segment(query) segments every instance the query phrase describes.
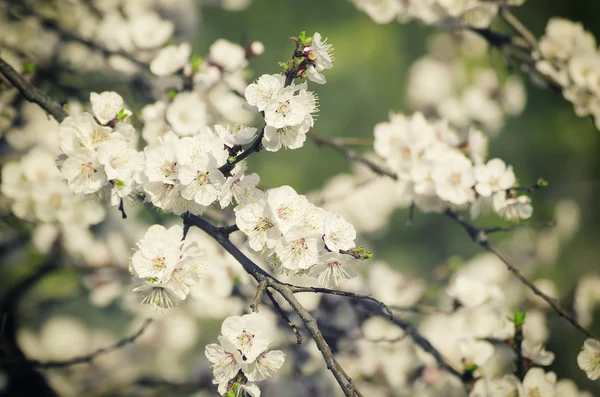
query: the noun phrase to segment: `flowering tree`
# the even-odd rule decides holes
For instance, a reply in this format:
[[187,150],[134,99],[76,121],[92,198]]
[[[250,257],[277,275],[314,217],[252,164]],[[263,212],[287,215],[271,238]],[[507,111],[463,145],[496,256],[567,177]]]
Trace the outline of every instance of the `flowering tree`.
[[[524,1],[354,0],[354,5],[377,23],[417,21],[447,31],[433,39],[428,52],[409,69],[408,99],[414,114],[391,113],[388,120],[375,125],[371,152],[358,152],[351,147],[364,143],[351,137],[329,138],[318,133],[319,91],[334,65],[333,46],[321,34],[301,32],[290,40],[290,57],[250,82],[246,80],[250,58],[262,55],[265,46],[255,41],[244,47],[219,38],[201,58],[185,38],[189,24],[177,30],[174,22],[195,12],[193,2],[147,1],[8,1],[0,13],[6,34],[0,43],[1,124],[6,157],[2,165],[1,193],[7,210],[7,253],[28,243],[39,266],[7,290],[0,304],[3,319],[2,380],[8,395],[115,395],[126,389],[138,396],[168,390],[196,395],[249,396],[272,395],[420,396],[566,396],[591,395],[546,369],[556,358],[547,348],[549,315],[561,316],[571,331],[586,338],[576,363],[592,381],[600,378],[600,342],[590,329],[593,311],[600,298],[600,277],[584,277],[576,287],[573,311],[564,306],[552,281],[531,279],[535,263],[522,267],[517,249],[507,253],[490,240],[493,233],[543,229],[534,239],[567,242],[575,233],[578,208],[571,203],[560,204],[554,221],[532,223],[532,193],[548,185],[544,179],[518,183],[519,170],[488,154],[489,138],[498,134],[507,118],[520,115],[527,100],[521,76],[514,74],[501,81],[491,66],[467,70],[462,58],[482,59],[490,48],[496,48],[527,77],[570,100],[578,116],[590,116],[598,127],[600,65],[594,37],[578,24],[562,19],[551,19],[540,41],[509,11]],[[426,279],[405,276],[360,245],[368,234],[384,228],[396,208],[408,208],[411,223],[416,211],[451,220],[484,252],[441,278],[443,292],[431,300]],[[121,339],[86,328],[81,322],[64,316],[46,321],[38,334],[19,325],[19,303],[27,291],[43,277],[64,271],[81,273],[92,304],[130,314],[134,331]],[[307,139],[348,158],[353,173],[334,177],[321,191],[305,196],[289,185],[265,187],[246,159],[283,150],[302,150]],[[72,87],[61,73],[98,73],[114,75],[135,93],[127,104],[119,90]],[[198,339],[198,318],[220,329],[220,335],[209,342]],[[510,226],[480,227],[476,220],[487,212]],[[67,88],[68,96],[52,96],[42,88],[47,80]],[[183,363],[183,353],[200,345],[205,355]],[[244,8],[247,1],[215,2],[226,8]],[[512,29],[511,35],[490,26],[499,20]],[[128,373],[115,380],[114,373],[126,368]],[[409,313],[425,316],[417,323]]]

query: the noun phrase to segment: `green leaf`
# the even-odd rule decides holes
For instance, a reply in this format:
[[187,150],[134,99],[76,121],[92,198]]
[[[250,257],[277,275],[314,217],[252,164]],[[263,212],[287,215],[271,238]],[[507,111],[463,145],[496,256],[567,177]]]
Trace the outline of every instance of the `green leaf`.
[[114,183],[114,185],[119,186],[125,186],[125,183],[121,180],[116,180]]
[[537,182],[537,185],[541,187],[545,187],[548,186],[548,182],[541,177],[540,177]]
[[525,320],[527,313],[525,312],[520,312],[517,310],[515,310],[513,320],[515,326],[522,326]]
[[298,42],[301,43],[305,43],[306,39],[306,32],[302,30],[298,36]]
[[23,72],[26,73],[32,73],[36,71],[36,64],[32,62],[25,62],[23,65]]
[[465,369],[466,371],[473,372],[477,370],[478,368],[477,364],[472,364],[465,367]]
[[171,89],[167,91],[167,96],[171,102],[172,101],[173,101],[176,96],[177,96],[178,92],[177,90]]
[[228,162],[230,163],[234,163],[236,159],[236,157],[234,156],[229,156],[228,158]]
[[123,121],[128,115],[128,113],[124,110],[126,109],[121,109],[117,115],[117,120],[119,121]]
[[198,71],[200,67],[204,60],[203,59],[203,58],[197,55],[193,55],[191,62],[193,72],[194,71]]

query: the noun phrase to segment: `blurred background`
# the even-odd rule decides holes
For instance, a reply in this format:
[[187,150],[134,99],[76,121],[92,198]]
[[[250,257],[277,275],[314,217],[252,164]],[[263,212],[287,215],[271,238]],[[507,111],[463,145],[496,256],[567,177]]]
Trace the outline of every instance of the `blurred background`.
[[[427,53],[428,43],[438,30],[415,23],[378,25],[347,1],[304,0],[300,1],[255,0],[245,11],[237,12],[208,7],[199,9],[197,33],[193,39],[193,54],[205,54],[216,39],[223,38],[243,45],[256,40],[265,44],[265,54],[250,60],[251,80],[265,73],[279,72],[278,62],[289,59],[294,45],[288,39],[303,30],[310,34],[320,32],[334,47],[334,68],[327,73],[327,85],[313,87],[320,99],[320,110],[315,129],[321,135],[331,137],[356,137],[372,139],[374,125],[387,120],[390,111],[410,114],[412,110],[407,97],[408,73],[413,62]],[[584,274],[599,273],[600,209],[600,133],[589,118],[577,118],[570,103],[554,92],[537,86],[523,76],[527,95],[527,103],[522,115],[507,119],[501,130],[490,142],[489,157],[500,157],[513,166],[521,185],[532,184],[542,176],[550,185],[531,194],[535,211],[531,222],[553,220],[557,204],[566,200],[576,203],[581,215],[578,229],[572,240],[560,246],[556,256],[532,273],[532,279],[546,278],[555,282],[562,303],[569,308],[577,282]],[[409,209],[398,209],[385,229],[364,235],[360,243],[374,253],[373,258],[383,260],[404,274],[421,276],[434,283],[437,275],[468,260],[481,251],[457,225],[443,216],[416,212],[411,226],[407,225]],[[340,173],[351,173],[351,168],[342,155],[308,141],[301,150],[287,150],[250,157],[249,168],[261,175],[261,186],[269,188],[289,184],[302,194],[308,194],[325,186],[330,178]],[[125,333],[127,318],[118,308],[90,309],[89,302],[81,293],[77,275],[58,275],[45,280],[33,290],[34,302],[45,301],[37,318],[27,318],[27,325],[33,328],[55,314],[69,314],[84,319],[90,327],[99,326],[116,331],[117,335]],[[527,0],[524,6],[515,9],[514,13],[538,38],[542,35],[548,19],[557,16],[579,21],[596,36],[600,37],[600,1]],[[551,313],[548,318],[552,333],[546,349],[556,352],[557,359],[550,368],[561,377],[573,378],[583,388],[600,395],[597,388],[575,364],[583,338],[561,319]],[[492,236],[503,247],[528,249],[527,241],[537,250],[558,250],[552,243],[534,237],[538,231],[524,230]],[[4,292],[27,271],[2,266],[0,275]],[[492,49],[483,61],[503,75],[507,75],[507,67],[501,55]],[[480,217],[476,223],[483,227],[506,225],[498,216]],[[199,344],[214,340],[221,322],[217,321],[202,334]],[[591,329],[600,334],[600,320],[597,315]],[[56,93],[61,94],[61,87],[49,87]],[[26,311],[28,304],[25,300],[21,310]],[[106,81],[106,87],[115,86],[110,81]],[[93,92],[99,87],[83,88]]]

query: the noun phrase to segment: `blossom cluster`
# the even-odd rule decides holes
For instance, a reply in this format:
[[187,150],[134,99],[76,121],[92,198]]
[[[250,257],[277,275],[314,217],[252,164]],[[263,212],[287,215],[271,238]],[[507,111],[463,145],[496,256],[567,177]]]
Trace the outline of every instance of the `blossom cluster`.
[[[191,56],[191,45],[187,43],[165,46],[150,63],[152,73],[162,78],[178,76],[184,80],[168,90],[164,97],[142,109],[141,119],[144,123],[141,135],[147,143],[154,143],[167,132],[171,131],[181,137],[196,135],[202,125],[223,124],[233,133],[237,133],[248,123],[252,121],[253,114],[241,108],[245,101],[238,94],[244,91],[247,85],[245,77],[248,62],[246,50],[238,45],[221,38],[212,44],[205,60]],[[260,55],[262,44],[255,42],[250,47],[252,55]]]
[[183,226],[175,225],[168,229],[161,225],[153,225],[147,231],[143,238],[138,243],[138,248],[131,259],[130,269],[137,287],[133,290],[141,293],[142,303],[158,308],[172,308],[180,301],[185,300],[190,291],[190,287],[197,282],[199,275],[199,261],[203,259],[203,253],[195,242],[189,242],[183,239]]
[[467,141],[460,141],[458,133],[444,120],[435,122],[427,121],[421,112],[409,117],[399,114],[390,114],[390,121],[375,125],[375,152],[385,160],[387,165],[398,176],[397,187],[399,194],[409,198],[421,209],[426,212],[440,212],[448,208],[464,208],[469,206],[473,218],[490,209],[509,220],[516,221],[530,217],[532,213],[530,198],[525,195],[517,195],[513,189],[516,185],[516,178],[511,166],[507,166],[503,160],[495,158],[485,162],[487,154],[487,141],[480,131],[471,128]]
[[595,37],[589,32],[584,29],[582,25],[562,18],[551,18],[547,24],[545,35],[540,39],[538,47],[533,54],[535,61],[536,69],[561,88],[564,97],[573,103],[576,114],[581,117],[592,116],[595,122],[596,127],[600,129],[600,56]]
[[350,266],[356,262],[355,257],[346,251],[355,248],[354,240],[356,236],[355,228],[341,216],[324,210],[309,202],[305,196],[299,194],[289,186],[284,186],[266,190],[256,202],[236,208],[236,225],[247,235],[250,248],[260,253],[273,265],[291,273],[308,273],[317,277],[320,284],[324,286],[337,286],[346,279],[350,278],[355,274]]
[[62,159],[61,172],[69,187],[77,195],[105,194],[105,190],[109,190],[111,205],[118,205],[122,199],[129,196],[137,186],[143,159],[137,151],[137,133],[132,125],[124,121],[131,113],[123,108],[123,100],[116,92],[105,92],[101,94],[91,93],[92,114],[85,112],[76,116],[70,116],[61,122],[60,129],[60,147],[64,155]]
[[489,49],[486,41],[471,31],[451,33],[438,33],[430,41],[428,54],[416,60],[409,70],[408,77],[407,95],[412,109],[426,114],[429,118],[436,117],[446,119],[454,128],[463,129],[475,124],[487,133],[497,133],[504,125],[504,119],[509,116],[514,117],[523,112],[526,102],[526,95],[523,83],[517,75],[511,75],[501,82],[496,71],[490,66],[472,67],[487,58]]
[[318,108],[318,100],[314,93],[306,89],[306,83],[299,85],[292,83],[285,87],[285,76],[277,75],[263,75],[255,83],[248,85],[245,91],[245,95],[248,105],[252,106],[254,111],[264,112],[265,125],[262,144],[267,151],[277,151],[282,148],[291,149],[301,148],[306,140],[306,134],[314,124],[314,115]]
[[264,380],[271,376],[280,369],[286,359],[283,352],[279,350],[269,350],[272,341],[263,318],[257,312],[242,316],[233,316],[225,319],[221,328],[221,334],[218,338],[219,344],[208,344],[205,349],[205,355],[212,364],[214,378],[213,383],[218,385],[219,395],[226,395],[233,390],[232,396],[237,396],[242,391],[253,397],[260,397],[260,391],[256,385],[248,382],[256,382]]
[[526,0],[505,0],[492,2],[483,0],[431,0],[415,1],[393,0],[350,0],[358,9],[364,12],[375,22],[379,24],[386,24],[395,20],[403,23],[415,20],[428,25],[449,24],[469,25],[478,28],[488,27],[498,13],[501,6],[521,6]]

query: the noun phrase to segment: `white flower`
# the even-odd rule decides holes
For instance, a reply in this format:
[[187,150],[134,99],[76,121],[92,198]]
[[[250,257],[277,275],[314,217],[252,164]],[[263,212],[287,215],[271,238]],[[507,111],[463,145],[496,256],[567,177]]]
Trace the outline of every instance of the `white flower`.
[[311,268],[309,275],[317,278],[319,285],[328,288],[339,288],[345,280],[350,279],[357,276],[357,273],[350,267],[354,264],[358,262],[355,258],[349,255],[340,254],[336,252],[331,252],[320,256],[318,259],[317,264]]
[[174,132],[181,136],[189,136],[197,134],[202,126],[206,125],[207,119],[207,115],[206,104],[201,99],[198,94],[191,92],[184,92],[177,95],[172,102],[166,109],[166,120],[171,126]]
[[253,203],[264,197],[264,193],[258,189],[256,187],[260,181],[260,177],[255,173],[248,175],[244,175],[245,170],[243,162],[237,164],[233,171],[232,176],[227,178],[221,189],[220,196],[220,202],[221,208],[224,208],[231,204],[232,199],[235,199],[238,204],[242,206]]
[[297,125],[287,126],[280,128],[276,128],[266,124],[264,131],[264,135],[262,139],[262,144],[266,150],[274,152],[280,150],[282,146],[287,149],[297,149],[303,146],[303,145],[306,140],[306,134],[310,128],[310,119],[305,119],[303,122]]
[[264,111],[267,106],[279,93],[283,88],[285,80],[284,76],[277,74],[275,75],[263,75],[254,83],[247,86],[245,90],[244,95],[249,105],[254,106],[260,111]]
[[456,205],[462,205],[474,200],[473,186],[475,182],[471,161],[461,154],[452,151],[442,158],[433,168],[431,176],[435,186],[435,193],[444,200]]
[[502,301],[504,296],[501,289],[496,285],[487,285],[477,280],[459,274],[451,283],[447,290],[448,295],[455,299],[465,306],[468,307],[474,307],[486,303],[498,301]]
[[506,192],[502,191],[494,194],[493,199],[493,209],[501,216],[510,221],[517,221],[531,217],[533,210],[531,203],[531,199],[527,196],[522,195],[520,196],[509,196]]
[[333,56],[332,55],[333,49],[332,45],[326,43],[327,39],[323,39],[319,33],[315,33],[313,36],[312,41],[310,46],[303,49],[308,59],[313,62],[308,69],[308,78],[312,81],[319,84],[326,84],[326,79],[324,75],[320,73],[324,70],[331,69],[332,67]]
[[581,351],[577,357],[577,362],[580,369],[584,371],[589,379],[594,381],[600,379],[600,342],[594,339],[589,338],[585,340],[585,341]]
[[349,223],[341,215],[330,213],[324,218],[323,228],[324,236],[323,238],[327,248],[334,252],[338,252],[341,250],[346,250],[355,247],[354,240],[356,237],[356,232],[353,226]]
[[147,231],[143,239],[138,242],[138,249],[134,254],[131,261],[130,270],[138,284],[134,291],[140,292],[142,299],[142,304],[147,304],[158,309],[168,309],[174,306],[180,301],[185,299],[189,292],[191,286],[197,281],[198,271],[198,262],[202,260],[203,253],[198,248],[196,242],[182,241],[183,235],[183,228],[177,224],[168,229],[160,225],[153,225]]
[[291,226],[299,225],[309,207],[309,203],[305,196],[298,195],[294,189],[289,186],[283,186],[275,189],[270,189],[266,191],[266,200],[272,212],[275,223],[284,234]]
[[90,100],[92,107],[92,111],[97,121],[102,125],[106,125],[115,119],[121,109],[123,109],[124,104],[121,96],[115,92],[110,91],[108,92],[103,92],[100,94],[93,92],[90,95]]
[[494,347],[490,342],[477,340],[471,338],[458,341],[457,347],[460,353],[464,366],[468,367],[474,364],[480,367],[487,363],[492,357],[494,353]]
[[188,163],[183,165],[179,171],[179,179],[181,184],[186,187],[182,191],[182,195],[185,199],[192,200],[201,205],[208,206],[216,200],[223,184],[225,181],[223,174],[218,169],[218,165],[215,158],[211,154],[205,153],[199,153]]
[[317,263],[319,250],[323,249],[323,242],[321,236],[306,228],[301,226],[294,226],[289,229],[277,243],[275,247],[275,251],[280,260],[283,267],[292,271],[308,269]]
[[214,128],[216,133],[226,146],[231,147],[238,145],[244,145],[251,142],[254,138],[258,129],[252,127],[248,127],[244,125],[228,125],[224,127],[220,125],[215,125]]
[[527,373],[519,390],[519,395],[522,396],[551,397],[556,397],[555,391],[556,377],[555,373],[545,373],[544,370],[538,367],[530,368]]
[[170,39],[174,31],[174,26],[172,22],[167,20],[163,20],[157,13],[151,11],[147,11],[142,13],[136,13],[130,21],[131,36],[134,43],[141,49],[152,49],[160,46]]
[[[265,123],[273,127],[278,128],[297,125],[302,123],[307,119],[312,120],[312,115],[316,110],[316,99],[313,94],[301,88],[298,95],[294,95],[296,91],[303,86],[291,86],[283,89],[268,103],[264,110],[265,116]],[[313,121],[309,121],[312,127]]]
[[104,126],[98,125],[90,113],[85,113],[75,116],[70,116],[64,119],[60,126],[60,145],[62,152],[70,156],[73,151],[83,148],[96,149],[104,142],[112,138],[112,128]]
[[236,224],[242,232],[248,236],[248,242],[251,248],[256,251],[260,251],[264,248],[274,248],[281,236],[281,232],[277,226],[271,210],[265,200],[260,200],[254,203],[246,205],[235,213],[236,217]]
[[153,60],[150,64],[150,68],[151,72],[158,76],[164,76],[173,74],[182,69],[188,62],[191,52],[191,47],[189,43],[183,43],[177,46],[171,45],[163,48]]
[[180,166],[177,155],[176,145],[179,139],[173,132],[165,134],[164,138],[158,140],[156,144],[144,147],[145,163],[145,168],[144,172],[149,182],[160,182],[174,184],[178,177],[178,173]]
[[[228,381],[232,379],[237,375],[238,371],[245,366],[240,353],[238,350],[229,339],[223,336],[219,336],[218,339],[221,344],[210,344],[205,347],[205,355],[212,364],[213,375],[214,377],[213,383],[222,384],[226,386]],[[222,393],[220,389],[218,393]]]
[[507,166],[501,159],[495,158],[496,159],[489,160],[486,165],[479,165],[474,167],[474,174],[477,184],[475,185],[475,189],[479,195],[486,197],[490,196],[496,192],[506,190],[512,187],[515,183],[516,179],[511,166]]
[[225,71],[232,72],[236,70],[245,68],[247,66],[246,53],[245,49],[238,45],[223,39],[219,39],[210,46],[208,60],[224,69]]
[[98,162],[97,153],[90,149],[80,149],[71,153],[69,157],[64,161],[61,169],[61,173],[68,183],[69,187],[75,194],[88,194],[98,192],[106,183],[107,181],[103,166]]
[[108,180],[119,180],[124,181],[133,178],[134,173],[142,169],[143,161],[142,154],[133,149],[130,149],[125,141],[120,139],[113,139],[102,144],[98,150],[98,160],[100,164],[104,165],[104,170]]
[[281,368],[285,360],[285,354],[280,350],[275,350],[273,351],[263,352],[258,356],[254,362],[249,363],[245,374],[249,380],[254,382],[263,380],[274,375],[275,372]]
[[526,339],[522,341],[522,355],[527,358],[531,360],[534,364],[542,366],[546,366],[551,365],[555,357],[554,353],[546,351],[542,344],[533,344],[530,340]]
[[223,323],[221,328],[221,332],[235,347],[241,353],[242,359],[245,363],[252,363],[267,349],[271,342],[266,329],[267,322],[257,313],[253,313],[242,316],[234,316],[226,318]]

